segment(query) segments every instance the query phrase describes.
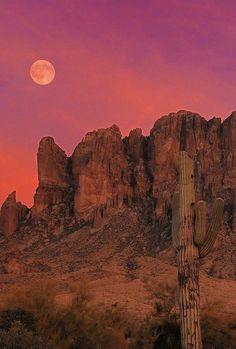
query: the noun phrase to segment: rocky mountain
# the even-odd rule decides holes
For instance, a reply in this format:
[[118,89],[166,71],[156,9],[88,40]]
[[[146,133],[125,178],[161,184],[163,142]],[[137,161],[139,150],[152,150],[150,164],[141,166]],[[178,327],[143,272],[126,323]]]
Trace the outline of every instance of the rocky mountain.
[[39,273],[54,275],[77,273],[88,270],[99,278],[101,271],[109,265],[115,270],[127,276],[134,275],[152,260],[167,268],[175,268],[175,260],[170,241],[171,211],[171,202],[178,180],[179,149],[185,149],[195,159],[196,189],[197,199],[207,200],[209,215],[215,198],[219,195],[225,199],[224,221],[213,253],[203,261],[202,270],[207,276],[236,280],[236,111],[222,122],[220,118],[213,118],[208,121],[196,113],[180,111],[162,117],[156,121],[149,136],[143,136],[141,129],[133,129],[128,137],[122,138],[119,128],[115,125],[88,133],[76,147],[71,157],[67,156],[51,137],[46,137],[41,140],[37,154],[39,183],[34,198],[34,206],[29,209],[16,201],[15,192],[9,195],[1,209],[0,223],[1,239],[0,243],[1,255],[1,271],[5,278],[17,273],[26,278]]

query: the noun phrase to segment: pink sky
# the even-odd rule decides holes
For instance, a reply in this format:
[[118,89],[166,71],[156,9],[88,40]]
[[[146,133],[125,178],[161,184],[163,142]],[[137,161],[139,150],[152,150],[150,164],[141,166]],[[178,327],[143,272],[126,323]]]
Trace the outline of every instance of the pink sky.
[[[164,114],[181,109],[196,111],[207,118],[218,116],[225,118],[235,109],[236,83],[236,71],[235,66],[236,48],[235,44],[236,30],[235,18],[236,12],[236,1],[208,0],[201,1],[180,0],[134,0],[46,0],[42,2],[35,0],[1,0],[0,5],[0,43],[1,47],[0,64],[1,121],[0,134],[0,204],[11,191],[17,190],[17,199],[31,206],[37,183],[36,155],[38,143],[42,137],[49,135],[70,155],[77,144],[86,132],[116,123],[125,136],[132,128],[141,127],[146,135],[157,118]],[[53,83],[47,86],[36,85],[30,78],[29,71],[31,64],[38,59],[47,59],[55,65],[56,77]]]

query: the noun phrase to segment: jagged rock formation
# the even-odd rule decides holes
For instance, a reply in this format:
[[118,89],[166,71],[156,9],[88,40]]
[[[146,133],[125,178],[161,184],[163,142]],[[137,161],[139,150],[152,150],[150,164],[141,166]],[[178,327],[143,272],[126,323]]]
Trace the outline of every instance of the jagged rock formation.
[[68,159],[65,153],[59,146],[55,144],[54,139],[50,137],[45,137],[40,142],[37,156],[38,166],[38,175],[39,185],[36,192],[34,199],[34,204],[33,211],[35,214],[39,213],[51,205],[60,204],[66,202],[66,200],[69,184]]
[[7,237],[15,233],[18,228],[28,212],[28,208],[24,205],[21,204],[21,202],[16,202],[16,193],[15,191],[10,194],[9,195],[3,204],[1,209],[0,222],[0,229],[3,233]]
[[[235,155],[236,113],[234,113],[227,119],[222,124],[220,118],[214,118],[208,121],[197,114],[184,111],[172,113],[157,120],[148,138],[143,136],[141,129],[132,130],[127,138],[122,140],[119,128],[115,125],[107,129],[102,129],[88,133],[75,150],[72,156],[72,174],[69,173],[69,160],[64,153],[54,142],[52,138],[44,138],[40,143],[38,155],[39,181],[39,186],[36,193],[34,209],[37,213],[50,205],[66,202],[67,193],[74,185],[74,213],[77,218],[85,217],[97,225],[101,223],[103,217],[112,209],[135,205],[143,208],[150,215],[157,219],[169,221],[171,201],[178,174],[178,150],[182,147],[186,148],[190,154],[196,161],[196,183],[197,195],[208,201],[220,193],[228,197],[230,192],[234,196],[236,177]],[[230,198],[231,205],[236,205]],[[232,227],[235,223],[235,218],[233,218]]]
[[[162,117],[156,121],[149,136],[143,136],[141,129],[133,129],[123,140],[119,129],[116,125],[88,133],[75,149],[71,158],[67,157],[64,151],[57,145],[51,137],[43,138],[40,143],[38,153],[38,172],[39,184],[34,199],[34,204],[27,217],[27,221],[22,225],[19,216],[19,210],[13,200],[11,204],[3,205],[1,216],[1,228],[6,235],[17,230],[29,234],[33,231],[43,238],[46,244],[49,237],[76,231],[82,226],[87,225],[98,228],[114,213],[123,208],[136,208],[141,215],[154,224],[158,223],[159,227],[168,226],[171,220],[171,204],[173,193],[177,183],[179,163],[179,149],[186,149],[195,160],[196,200],[203,199],[208,203],[208,212],[211,208],[209,204],[217,196],[222,196],[225,201],[225,208],[224,225],[219,240],[225,251],[231,246],[230,254],[224,254],[230,261],[235,260],[232,244],[235,238],[236,216],[236,112],[232,113],[223,123],[220,118],[214,118],[208,121],[196,113],[185,111],[180,111]],[[223,265],[220,272],[213,264],[210,268],[213,275],[236,275],[236,271],[234,267],[225,271]],[[166,239],[167,235],[159,229],[156,238]],[[217,256],[218,264],[222,261],[221,257]]]
[[128,162],[125,156],[124,147],[120,131],[116,124],[111,127],[88,133],[82,141],[76,148],[72,157],[72,168],[76,186],[76,191],[74,199],[75,214],[79,217],[84,214],[93,212],[96,223],[100,221],[110,208],[121,208],[124,204],[129,205],[131,197],[131,191],[128,167]]

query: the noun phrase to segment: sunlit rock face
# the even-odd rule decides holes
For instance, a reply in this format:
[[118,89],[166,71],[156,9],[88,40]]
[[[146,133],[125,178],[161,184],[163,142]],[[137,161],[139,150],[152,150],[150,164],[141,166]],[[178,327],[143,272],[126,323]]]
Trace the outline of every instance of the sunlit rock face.
[[50,137],[46,137],[41,140],[39,145],[37,157],[38,167],[38,175],[39,185],[36,192],[34,199],[34,203],[33,212],[38,213],[42,211],[50,205],[59,204],[65,202],[69,185],[68,163],[68,159],[65,153],[59,146],[55,144],[54,139]]
[[0,229],[3,234],[8,237],[15,233],[17,229],[20,225],[21,223],[24,219],[29,210],[26,206],[21,204],[20,202],[16,202],[16,193],[14,190],[7,198],[3,204],[1,208],[0,223]]
[[[38,213],[51,206],[63,203],[73,207],[73,213],[78,220],[84,217],[96,225],[102,224],[103,219],[109,211],[132,206],[139,207],[144,215],[148,215],[154,220],[168,222],[171,217],[171,200],[178,181],[179,150],[184,149],[195,159],[196,189],[196,198],[206,200],[210,203],[217,195],[221,195],[227,199],[228,207],[234,212],[235,205],[236,161],[235,151],[236,147],[236,112],[222,123],[220,118],[214,118],[208,121],[198,114],[183,110],[162,117],[155,122],[149,136],[143,136],[141,129],[133,129],[123,140],[119,129],[116,125],[88,133],[75,149],[72,158],[68,158],[62,149],[57,146],[51,137],[43,138],[39,145],[38,156],[38,166],[39,186],[36,192],[33,212]],[[231,228],[235,227],[235,213],[230,222]]]
[[[215,197],[220,196],[225,199],[224,222],[212,255],[207,260],[207,269],[210,275],[220,277],[235,278],[236,209],[236,111],[223,122],[219,118],[205,119],[198,114],[187,111],[181,111],[163,116],[156,121],[148,136],[143,135],[141,129],[133,129],[127,137],[122,138],[119,128],[115,125],[88,133],[76,147],[71,157],[67,157],[64,151],[50,137],[42,138],[38,151],[38,171],[39,185],[36,191],[33,208],[26,215],[27,208],[17,202],[13,192],[2,206],[0,222],[0,232],[8,237],[19,231],[18,235],[27,236],[34,233],[47,244],[71,233],[77,233],[80,229],[103,228],[112,221],[114,216],[124,214],[124,221],[128,219],[125,212],[136,212],[143,221],[144,226],[151,230],[146,233],[154,249],[163,246],[168,247],[170,243],[171,209],[172,196],[178,185],[179,167],[179,150],[186,150],[195,161],[195,185],[196,199],[206,199],[209,216]],[[14,262],[11,268],[20,269]],[[122,226],[116,228],[122,234]],[[139,238],[140,232],[137,232],[137,242]]]
[[118,209],[130,203],[131,197],[131,188],[130,183],[128,162],[125,153],[120,131],[116,124],[111,127],[106,129],[101,129],[88,133],[82,141],[76,148],[72,157],[72,167],[76,190],[74,200],[75,213],[78,217],[84,214],[92,214],[97,224],[110,209]]

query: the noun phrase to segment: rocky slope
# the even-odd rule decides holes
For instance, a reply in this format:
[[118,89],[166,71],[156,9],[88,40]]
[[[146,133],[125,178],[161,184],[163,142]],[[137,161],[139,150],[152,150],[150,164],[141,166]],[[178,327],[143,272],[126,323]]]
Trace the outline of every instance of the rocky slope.
[[225,208],[224,221],[213,253],[201,262],[204,275],[235,280],[236,276],[236,149],[236,112],[232,113],[223,123],[220,118],[214,118],[208,121],[197,114],[185,111],[181,111],[158,118],[148,137],[143,136],[141,129],[132,130],[123,140],[119,129],[116,125],[88,133],[75,149],[71,157],[67,157],[64,151],[49,137],[43,138],[40,143],[38,153],[38,172],[39,184],[34,197],[34,205],[30,210],[16,201],[15,192],[8,197],[1,210],[0,224],[1,238],[0,244],[1,254],[2,289],[5,290],[4,282],[12,282],[14,272],[27,279],[40,274],[61,276],[62,272],[70,278],[74,272],[81,276],[84,270],[95,278],[110,272],[120,274],[128,278],[140,278],[146,265],[158,265],[165,270],[175,270],[174,254],[170,245],[171,202],[178,178],[178,157],[180,149],[186,149],[195,160],[196,188],[197,198],[207,200],[209,214],[215,197],[220,196],[225,199]]

